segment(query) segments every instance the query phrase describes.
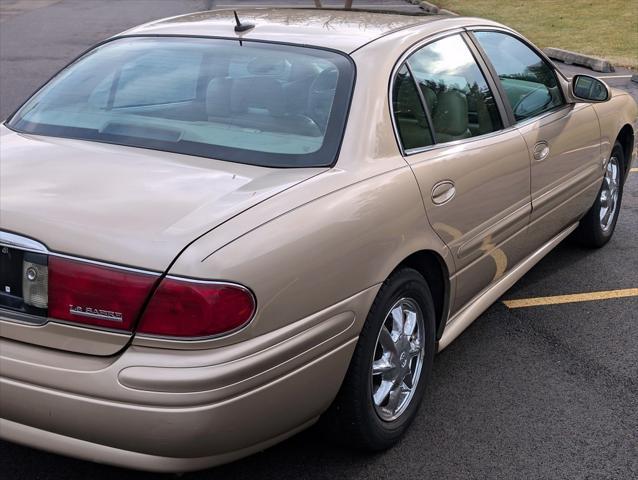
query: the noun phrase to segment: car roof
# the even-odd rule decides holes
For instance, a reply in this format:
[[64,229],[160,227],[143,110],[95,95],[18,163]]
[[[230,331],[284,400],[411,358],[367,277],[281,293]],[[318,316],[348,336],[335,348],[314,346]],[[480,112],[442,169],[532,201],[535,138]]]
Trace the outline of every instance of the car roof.
[[438,15],[412,15],[395,12],[385,12],[362,10],[349,10],[302,8],[252,8],[236,10],[241,23],[253,23],[255,27],[238,35],[234,30],[235,22],[232,10],[213,10],[188,14],[159,20],[136,27],[120,35],[173,35],[242,38],[248,40],[272,41],[313,46],[334,49],[349,53],[378,38],[403,29],[432,22],[449,17]]

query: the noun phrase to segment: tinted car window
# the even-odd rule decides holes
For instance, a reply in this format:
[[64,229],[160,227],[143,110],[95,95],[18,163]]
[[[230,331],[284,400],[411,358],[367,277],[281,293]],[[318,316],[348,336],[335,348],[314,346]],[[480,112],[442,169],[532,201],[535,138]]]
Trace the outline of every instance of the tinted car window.
[[407,150],[432,145],[433,141],[432,136],[426,115],[422,105],[416,85],[407,67],[404,64],[399,70],[396,76],[393,86],[393,110],[397,127],[403,147]]
[[521,121],[542,113],[564,104],[559,85],[554,72],[539,55],[521,41],[508,34],[484,31],[474,33],[494,67],[509,101],[517,121]]
[[429,44],[416,52],[408,59],[408,63],[418,83],[430,113],[437,143],[459,140],[485,134],[502,128],[502,122],[492,93],[468,46],[460,36],[454,35]]
[[282,167],[327,166],[334,162],[343,132],[354,76],[354,68],[349,58],[334,52],[310,48],[244,41],[242,45],[235,40],[156,37],[151,38],[138,37],[118,39],[99,46],[68,67],[32,98],[11,119],[6,125],[21,132],[107,142],[162,150],[258,165]]

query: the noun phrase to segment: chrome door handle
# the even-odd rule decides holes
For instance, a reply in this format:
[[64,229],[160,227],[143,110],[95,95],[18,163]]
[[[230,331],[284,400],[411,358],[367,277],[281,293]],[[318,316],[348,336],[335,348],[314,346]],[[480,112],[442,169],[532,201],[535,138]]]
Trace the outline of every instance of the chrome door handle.
[[545,141],[539,141],[534,145],[533,152],[533,156],[535,160],[539,161],[543,161],[549,156],[550,150],[548,143]]
[[433,187],[431,195],[433,203],[437,205],[441,205],[450,201],[455,195],[455,187],[453,182],[449,180],[446,180],[439,182]]

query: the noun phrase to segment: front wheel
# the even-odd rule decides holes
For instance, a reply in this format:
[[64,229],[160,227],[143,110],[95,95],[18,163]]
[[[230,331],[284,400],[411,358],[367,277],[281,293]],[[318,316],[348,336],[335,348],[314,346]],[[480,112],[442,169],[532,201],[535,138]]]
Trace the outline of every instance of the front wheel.
[[326,418],[339,438],[348,445],[367,450],[383,450],[395,444],[411,423],[422,399],[432,366],[435,347],[435,311],[430,291],[424,278],[416,270],[405,268],[394,273],[381,287],[364,325],[347,374],[339,394]]
[[615,229],[621,205],[623,190],[624,154],[621,144],[616,142],[606,168],[602,186],[593,205],[583,218],[574,234],[575,239],[580,243],[588,247],[599,248],[605,245],[611,238]]

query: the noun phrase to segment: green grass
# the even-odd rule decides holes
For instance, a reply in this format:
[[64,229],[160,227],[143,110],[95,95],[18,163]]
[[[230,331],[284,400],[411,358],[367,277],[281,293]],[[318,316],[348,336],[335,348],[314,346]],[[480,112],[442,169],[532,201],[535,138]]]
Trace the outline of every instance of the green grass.
[[503,23],[517,30],[541,48],[548,47],[556,47],[609,59],[614,65],[638,69],[638,0],[573,0],[569,1],[557,0],[500,1],[496,0],[431,0],[440,7],[449,9],[459,14],[487,18]]

